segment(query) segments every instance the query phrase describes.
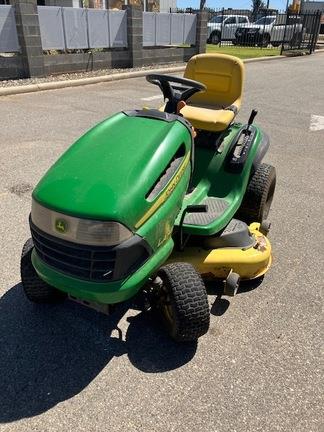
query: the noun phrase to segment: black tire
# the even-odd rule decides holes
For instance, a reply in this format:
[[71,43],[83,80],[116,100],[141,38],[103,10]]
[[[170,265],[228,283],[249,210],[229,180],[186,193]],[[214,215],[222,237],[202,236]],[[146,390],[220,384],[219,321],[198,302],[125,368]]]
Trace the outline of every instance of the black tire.
[[272,46],[277,48],[278,46],[279,48],[280,44],[279,42],[271,42],[271,44]]
[[238,212],[238,217],[247,223],[256,222],[261,222],[268,217],[273,198],[276,184],[276,172],[274,167],[268,164],[262,163],[253,174],[250,179],[249,183],[240,208]]
[[258,44],[260,47],[267,48],[270,42],[270,35],[266,33],[261,36],[261,42]]
[[159,270],[158,275],[162,281],[162,287],[160,288],[159,305],[159,310],[168,332],[172,338],[178,342],[184,342],[195,341],[207,332],[209,328],[210,317],[207,293],[205,286],[201,277],[190,263],[173,263],[164,266]]
[[302,42],[302,33],[295,33],[292,37],[289,43],[290,48],[300,48],[300,46]]
[[221,36],[219,32],[216,31],[212,33],[211,34],[209,38],[211,44],[217,45],[219,44],[221,40]]
[[66,294],[49,285],[39,278],[32,264],[31,259],[31,255],[34,245],[31,238],[26,241],[23,247],[21,258],[21,263],[20,267],[21,271],[21,278],[22,284],[26,297],[31,301],[35,303],[55,303],[65,300]]

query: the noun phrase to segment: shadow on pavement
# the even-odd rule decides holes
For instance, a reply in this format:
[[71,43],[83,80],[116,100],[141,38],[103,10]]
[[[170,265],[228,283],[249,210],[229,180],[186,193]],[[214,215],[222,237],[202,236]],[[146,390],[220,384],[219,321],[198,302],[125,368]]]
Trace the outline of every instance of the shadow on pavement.
[[70,398],[82,391],[107,365],[112,358],[126,354],[133,365],[141,371],[151,373],[168,371],[180,367],[190,361],[194,356],[197,348],[196,344],[177,345],[168,338],[149,314],[140,313],[130,319],[124,342],[115,330],[120,320],[127,311],[127,305],[117,308],[113,314],[108,317],[68,301],[62,304],[53,306],[36,306],[27,301],[22,291],[21,284],[17,284],[6,293],[0,300],[0,422],[5,423],[41,414],[60,402]]
[[[223,298],[224,284],[222,281],[216,281],[208,282],[206,284],[207,291],[209,295],[215,295],[216,297],[214,303],[213,303],[210,311],[212,315],[218,316],[222,316],[226,312],[230,305],[230,301],[226,298]],[[245,280],[241,281],[237,295],[243,294],[251,291],[259,287],[263,281],[264,277],[263,276],[256,279],[250,280]]]

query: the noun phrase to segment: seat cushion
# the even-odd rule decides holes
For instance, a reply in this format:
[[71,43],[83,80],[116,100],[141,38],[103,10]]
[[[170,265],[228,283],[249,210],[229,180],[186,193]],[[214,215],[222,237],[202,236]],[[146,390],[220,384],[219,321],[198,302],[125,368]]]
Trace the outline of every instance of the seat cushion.
[[233,111],[229,110],[210,108],[204,106],[190,105],[186,105],[180,112],[195,128],[208,131],[217,132],[225,130],[230,124],[233,120],[235,115]]

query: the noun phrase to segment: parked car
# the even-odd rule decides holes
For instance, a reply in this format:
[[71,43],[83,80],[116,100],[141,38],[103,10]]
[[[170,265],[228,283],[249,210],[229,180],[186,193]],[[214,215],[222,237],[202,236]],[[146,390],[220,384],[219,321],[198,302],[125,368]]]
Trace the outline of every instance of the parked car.
[[218,44],[222,40],[232,41],[235,40],[235,35],[236,31],[240,26],[249,24],[249,17],[242,15],[217,15],[210,20],[207,25],[207,43]]
[[302,41],[303,27],[300,17],[296,15],[290,16],[287,21],[286,14],[273,16],[266,16],[259,19],[253,23],[246,26],[241,26],[236,30],[235,37],[235,44],[252,46],[257,45],[264,47],[267,47],[270,43],[276,47],[283,43],[288,43],[296,45]]

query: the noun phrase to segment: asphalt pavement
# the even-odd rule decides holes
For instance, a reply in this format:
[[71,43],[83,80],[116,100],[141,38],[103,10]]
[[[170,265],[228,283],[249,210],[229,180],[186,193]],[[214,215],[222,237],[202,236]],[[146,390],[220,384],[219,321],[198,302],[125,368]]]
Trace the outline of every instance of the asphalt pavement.
[[248,285],[234,299],[210,294],[211,330],[195,344],[179,346],[169,340],[153,319],[137,311],[120,308],[109,318],[68,301],[55,307],[40,307],[27,302],[20,283],[19,264],[22,245],[29,236],[28,223],[31,190],[47,169],[74,140],[96,122],[119,110],[145,106],[157,107],[161,101],[158,88],[147,83],[144,78],[0,98],[0,234],[1,242],[0,355],[0,431],[32,431],[37,432],[64,431],[237,432],[263,431],[314,432],[322,430],[323,400],[321,396],[323,385],[320,351],[323,326],[321,318],[324,258],[323,248],[324,180],[324,129],[319,130],[324,112],[324,54],[248,64],[243,106],[238,119],[246,121],[252,107],[260,111],[255,121],[271,136],[271,146],[265,160],[277,168],[277,188],[270,216],[272,227],[270,234],[274,256],[273,266],[259,286]]

